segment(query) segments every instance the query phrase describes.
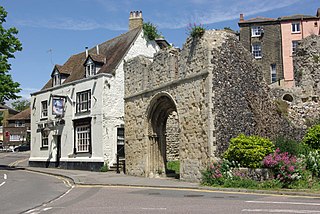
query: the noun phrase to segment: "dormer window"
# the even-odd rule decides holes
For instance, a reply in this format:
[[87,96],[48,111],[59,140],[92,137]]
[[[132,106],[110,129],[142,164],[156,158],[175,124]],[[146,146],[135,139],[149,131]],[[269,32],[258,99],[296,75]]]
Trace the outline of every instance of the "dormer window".
[[85,66],[86,77],[92,76],[96,74],[96,67],[93,61],[89,58],[86,63]]
[[52,75],[53,86],[56,86],[61,85],[61,78],[60,74],[56,69]]

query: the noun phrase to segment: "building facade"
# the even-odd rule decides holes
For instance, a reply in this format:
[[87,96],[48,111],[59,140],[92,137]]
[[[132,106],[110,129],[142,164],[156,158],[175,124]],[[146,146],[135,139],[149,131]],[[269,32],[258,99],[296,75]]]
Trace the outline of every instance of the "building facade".
[[289,88],[294,86],[294,81],[293,62],[292,57],[299,41],[304,38],[313,34],[319,35],[319,27],[320,21],[319,8],[318,10],[316,16],[304,15],[296,15],[284,17],[280,17],[276,19],[259,17],[246,20],[244,20],[243,14],[240,14],[240,19],[238,24],[240,28],[240,40],[243,44],[252,54],[256,61],[261,67],[263,69],[264,77],[267,83],[282,87]]
[[3,129],[4,132],[6,136],[5,135],[4,142],[4,147],[10,147],[15,148],[13,147],[17,146],[30,143],[30,131],[31,121],[30,112],[30,108],[27,108],[27,109],[7,119],[7,122]]
[[2,142],[6,139],[4,138],[8,138],[10,137],[10,133],[7,133],[7,136],[6,134],[3,127],[5,127],[9,124],[8,123],[7,119],[10,117],[14,116],[14,115],[19,113],[19,112],[5,105],[0,104],[0,136],[0,140],[1,146],[6,146],[2,144],[4,143]]
[[119,147],[124,146],[124,79],[123,62],[140,54],[150,58],[160,49],[155,41],[148,41],[144,36],[142,25],[142,12],[131,12],[129,22],[134,21],[128,32],[85,51],[76,55],[71,56],[63,66],[56,65],[53,70],[51,78],[41,91],[32,94],[31,107],[32,115],[31,136],[31,153],[28,165],[45,167],[54,166],[65,168],[92,170],[97,171],[106,163],[110,166],[116,162],[116,156]]

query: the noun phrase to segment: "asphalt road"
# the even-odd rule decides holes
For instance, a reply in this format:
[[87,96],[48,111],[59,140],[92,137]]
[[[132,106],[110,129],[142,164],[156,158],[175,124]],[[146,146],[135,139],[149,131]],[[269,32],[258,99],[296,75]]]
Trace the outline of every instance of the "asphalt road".
[[39,206],[55,199],[59,197],[71,188],[65,184],[64,181],[56,177],[46,175],[42,174],[29,172],[24,170],[11,168],[4,165],[9,165],[14,162],[25,158],[29,155],[25,153],[1,153],[0,156],[0,214],[13,214],[22,213],[31,209]]
[[292,197],[269,195],[264,195],[237,193],[218,192],[183,190],[148,188],[109,187],[78,186],[61,198],[38,209],[32,210],[36,213],[54,214],[75,213],[79,214],[90,213],[100,214],[109,213],[128,213],[132,214],[153,213],[194,213],[198,214],[207,213],[223,214],[236,213],[320,213],[320,198],[296,197]]

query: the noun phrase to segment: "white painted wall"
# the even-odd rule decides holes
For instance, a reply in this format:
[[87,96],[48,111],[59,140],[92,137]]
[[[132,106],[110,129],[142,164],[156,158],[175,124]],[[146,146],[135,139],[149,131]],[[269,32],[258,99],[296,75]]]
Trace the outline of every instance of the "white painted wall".
[[[107,74],[100,74],[95,76],[52,88],[42,92],[38,92],[32,95],[31,104],[32,108],[31,115],[31,152],[29,161],[45,161],[49,160],[53,162],[56,160],[56,143],[54,139],[54,135],[61,135],[61,162],[75,161],[84,162],[104,162],[110,165],[116,162],[117,142],[117,128],[124,124],[124,79],[123,60],[127,60],[133,57],[140,55],[151,57],[160,49],[154,41],[148,41],[143,38],[143,32],[141,32],[117,68],[114,76]],[[48,150],[41,150],[41,133],[37,132],[38,124],[46,122],[41,120],[41,101],[48,100],[48,120],[56,121],[57,120],[52,113],[52,96],[59,95],[68,97],[66,104],[64,120],[65,120],[65,125],[57,127],[49,133],[49,146]],[[74,133],[73,120],[88,116],[92,117],[91,125],[92,149],[92,156],[87,155],[79,156],[73,156],[74,140]],[[91,101],[91,112],[87,115],[76,115],[76,93],[90,89],[92,94]]]

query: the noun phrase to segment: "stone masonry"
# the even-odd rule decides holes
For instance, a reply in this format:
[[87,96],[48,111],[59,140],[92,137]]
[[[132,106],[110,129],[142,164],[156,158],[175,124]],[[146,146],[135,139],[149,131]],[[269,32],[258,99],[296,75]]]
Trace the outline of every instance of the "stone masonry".
[[168,158],[163,151],[165,128],[170,113],[176,112],[179,123],[179,143],[180,179],[198,182],[201,177],[201,171],[207,167],[211,160],[220,157],[227,148],[230,138],[235,137],[241,133],[249,135],[258,135],[273,138],[279,135],[285,136],[289,134],[298,139],[301,135],[300,130],[290,126],[290,124],[277,109],[268,94],[269,90],[263,79],[263,75],[259,66],[254,63],[251,54],[242,46],[233,33],[222,31],[206,31],[202,38],[188,38],[181,51],[173,48],[162,51],[156,54],[152,61],[144,57],[137,57],[125,62],[125,123],[126,169],[128,174],[140,176],[153,176],[157,174],[161,175],[164,163]]

